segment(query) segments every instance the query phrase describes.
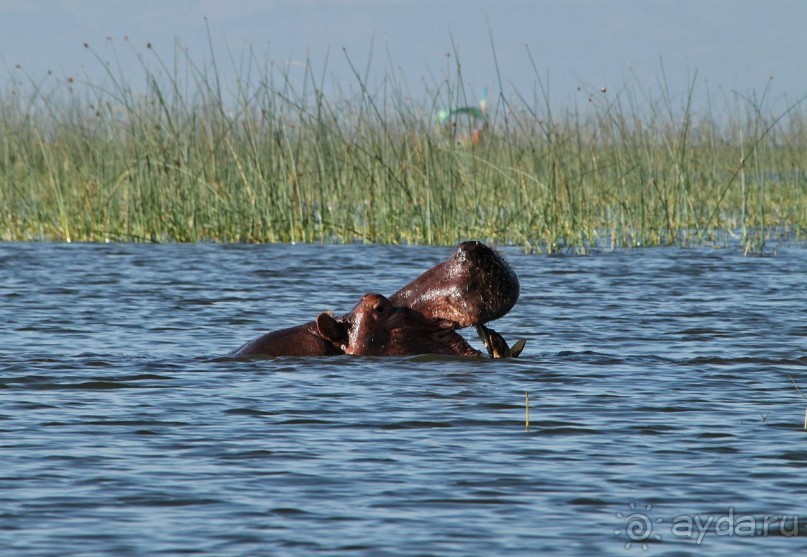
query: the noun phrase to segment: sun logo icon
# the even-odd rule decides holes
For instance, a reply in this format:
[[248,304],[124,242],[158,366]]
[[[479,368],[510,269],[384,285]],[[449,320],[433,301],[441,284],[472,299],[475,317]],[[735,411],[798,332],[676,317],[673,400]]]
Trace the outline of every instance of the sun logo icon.
[[614,535],[619,536],[625,534],[629,540],[625,545],[625,549],[630,549],[633,544],[641,544],[642,551],[648,551],[647,540],[659,541],[662,537],[653,531],[654,524],[659,524],[663,522],[663,518],[658,518],[652,519],[649,513],[652,511],[652,505],[646,504],[644,512],[637,511],[635,503],[631,502],[629,506],[631,512],[627,514],[620,512],[616,512],[616,517],[624,522],[625,528],[614,530]]

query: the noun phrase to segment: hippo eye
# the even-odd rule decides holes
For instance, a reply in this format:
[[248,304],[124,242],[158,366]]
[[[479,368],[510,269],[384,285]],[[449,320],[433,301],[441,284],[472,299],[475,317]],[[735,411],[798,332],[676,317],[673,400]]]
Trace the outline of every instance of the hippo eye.
[[384,311],[384,307],[380,305],[376,308],[376,310],[378,313],[382,313]]

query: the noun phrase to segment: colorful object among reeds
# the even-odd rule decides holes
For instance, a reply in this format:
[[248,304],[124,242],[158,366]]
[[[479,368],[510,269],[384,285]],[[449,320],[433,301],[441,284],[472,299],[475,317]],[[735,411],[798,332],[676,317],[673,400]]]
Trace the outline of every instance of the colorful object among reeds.
[[449,126],[450,133],[453,139],[459,143],[468,142],[473,144],[477,144],[482,136],[484,130],[488,128],[487,109],[487,89],[485,89],[479,102],[479,106],[465,106],[449,110],[442,110],[438,112],[437,119],[439,124]]

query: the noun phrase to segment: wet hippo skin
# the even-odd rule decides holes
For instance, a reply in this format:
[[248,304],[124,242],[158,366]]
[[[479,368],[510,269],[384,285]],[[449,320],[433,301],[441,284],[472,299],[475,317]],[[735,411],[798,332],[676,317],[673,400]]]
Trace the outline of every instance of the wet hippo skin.
[[501,317],[512,309],[519,297],[520,287],[517,275],[499,253],[479,241],[468,241],[460,244],[446,261],[431,268],[388,298],[393,305],[409,307],[419,312],[427,319],[440,321],[452,328],[462,328],[491,321]]
[[322,312],[315,321],[265,334],[247,343],[236,351],[235,355],[304,356],[319,356],[343,354],[396,356],[428,353],[479,357],[480,352],[471,347],[455,329],[482,324],[505,315],[515,304],[519,295],[519,282],[515,273],[501,255],[481,242],[470,241],[459,244],[447,260],[433,267],[399,290],[388,299],[379,294],[368,294],[362,297],[350,313],[337,317]]
[[388,299],[379,294],[368,294],[363,296],[351,312],[341,320],[324,313],[318,316],[317,323],[321,334],[348,354],[355,355],[373,355],[394,356],[420,354],[435,354],[469,356],[478,356],[482,354],[470,346],[465,339],[453,330],[443,327],[437,322],[425,318],[422,314],[409,308],[393,306]]
[[267,333],[250,341],[234,352],[238,355],[298,356],[316,356],[337,355],[345,353],[340,346],[325,338],[318,329],[316,320],[300,325]]

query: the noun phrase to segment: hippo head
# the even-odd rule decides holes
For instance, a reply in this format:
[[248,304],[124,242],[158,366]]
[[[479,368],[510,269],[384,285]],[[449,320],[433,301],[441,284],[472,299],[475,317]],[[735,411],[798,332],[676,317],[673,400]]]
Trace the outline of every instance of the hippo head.
[[373,293],[364,295],[349,314],[338,318],[326,313],[320,313],[316,320],[316,327],[322,337],[341,349],[345,354],[356,355],[397,356],[429,353],[450,355],[475,356],[481,354],[474,349],[456,332],[426,318],[418,312],[406,307],[396,307],[387,298],[380,294]]
[[453,329],[466,327],[491,321],[503,316],[514,306],[519,296],[519,282],[516,274],[499,253],[479,241],[468,241],[460,244],[448,259],[425,272],[391,296],[389,301],[396,306],[407,307],[421,313],[426,319],[438,321],[442,326]]
[[237,355],[310,356],[346,354],[363,355],[406,355],[427,353],[469,356],[480,356],[455,330],[473,325],[492,357],[517,356],[523,346],[523,341],[510,348],[498,333],[480,325],[504,316],[515,304],[519,295],[519,282],[515,273],[499,253],[478,241],[469,241],[459,245],[447,260],[428,270],[387,299],[379,294],[366,294],[349,313],[338,318],[323,312],[315,320],[298,326],[267,333],[249,342],[236,351]]

